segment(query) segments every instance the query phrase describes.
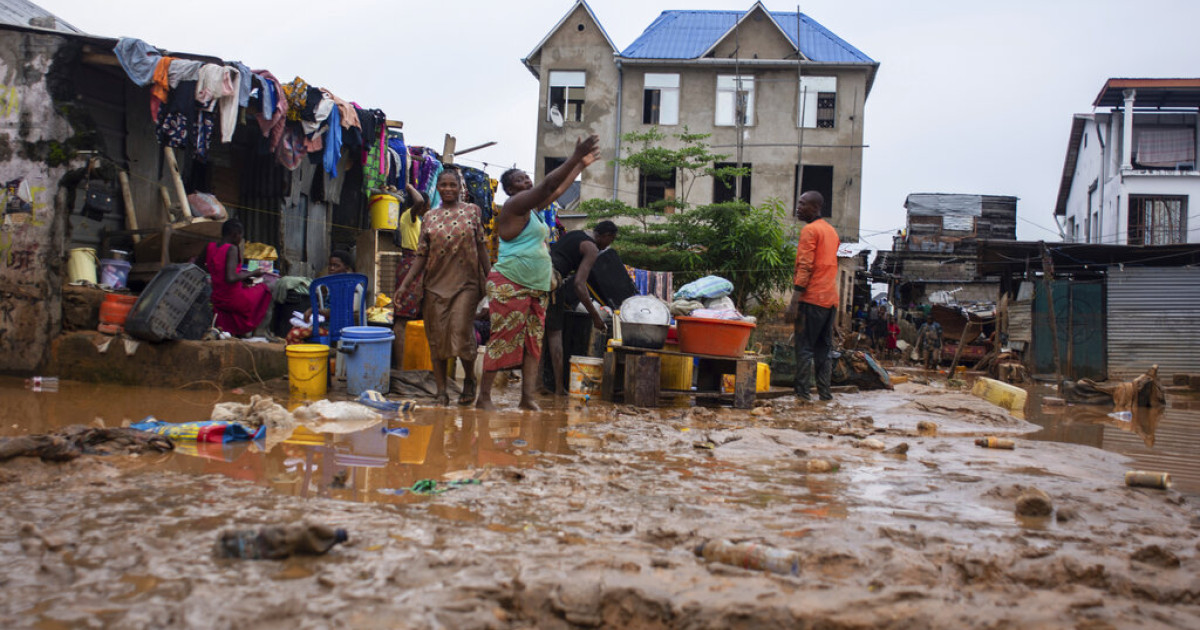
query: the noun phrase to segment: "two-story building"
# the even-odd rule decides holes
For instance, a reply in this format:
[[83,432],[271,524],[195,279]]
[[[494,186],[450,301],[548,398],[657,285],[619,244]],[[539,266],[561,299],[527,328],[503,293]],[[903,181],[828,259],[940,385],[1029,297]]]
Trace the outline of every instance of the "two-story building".
[[1094,113],[1074,115],[1055,212],[1067,242],[1128,245],[1164,245],[1200,242],[1200,223],[1188,220],[1190,208],[1200,207],[1200,173],[1196,165],[1196,147],[1200,140],[1200,79],[1129,79],[1109,78],[1093,103]]
[[[628,48],[618,49],[585,1],[579,0],[522,62],[539,79],[538,134],[535,171],[538,178],[564,160],[573,149],[576,138],[592,132],[601,136],[607,163],[594,166],[582,175],[581,198],[613,198],[638,207],[665,198],[683,199],[695,205],[741,198],[755,205],[774,197],[793,207],[800,191],[817,190],[826,197],[825,211],[844,241],[857,241],[861,198],[863,113],[879,64],[803,13],[769,11],[758,1],[747,11],[665,10]],[[632,147],[621,147],[622,134],[656,128],[668,135],[667,146],[678,147],[671,133],[708,133],[714,152],[728,155],[728,163],[748,167],[750,174],[728,184],[704,176],[684,186],[673,177],[652,177],[612,163],[614,156],[627,154]]]

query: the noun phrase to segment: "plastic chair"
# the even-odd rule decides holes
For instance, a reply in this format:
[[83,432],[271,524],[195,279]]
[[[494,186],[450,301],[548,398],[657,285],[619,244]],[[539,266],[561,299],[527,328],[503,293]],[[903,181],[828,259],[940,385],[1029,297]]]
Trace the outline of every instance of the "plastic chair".
[[[366,326],[366,288],[368,279],[364,274],[352,273],[331,275],[315,279],[310,285],[309,290],[312,311],[315,319],[321,308],[322,299],[320,293],[321,288],[325,288],[327,295],[324,305],[328,311],[325,323],[328,335],[319,335],[319,325],[314,327],[310,342],[332,346],[340,339],[342,329],[348,326]],[[357,308],[359,316],[356,323],[354,319],[355,306],[354,301],[356,289],[361,286]]]

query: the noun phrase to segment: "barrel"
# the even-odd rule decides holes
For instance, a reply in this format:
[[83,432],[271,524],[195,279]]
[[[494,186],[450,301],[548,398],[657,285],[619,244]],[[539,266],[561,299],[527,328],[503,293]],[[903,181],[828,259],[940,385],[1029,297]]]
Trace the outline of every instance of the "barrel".
[[367,326],[350,326],[342,329],[338,351],[346,357],[347,394],[357,396],[365,391],[371,390],[386,394],[390,389],[391,352],[394,335],[390,328]]
[[570,367],[569,390],[570,395],[579,397],[599,395],[603,371],[603,359],[583,356],[573,356],[570,360]]
[[286,353],[288,360],[288,374],[290,395],[293,399],[310,400],[319,400],[324,398],[327,392],[328,382],[329,347],[322,344],[297,344],[287,346]]

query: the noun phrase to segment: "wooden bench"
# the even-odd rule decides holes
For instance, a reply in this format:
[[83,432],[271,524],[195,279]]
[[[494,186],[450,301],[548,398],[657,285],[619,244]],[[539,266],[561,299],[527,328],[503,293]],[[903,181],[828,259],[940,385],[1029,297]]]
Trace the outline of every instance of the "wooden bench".
[[[657,350],[615,345],[604,357],[601,396],[604,401],[615,402],[620,395],[626,404],[644,407],[657,407],[660,397],[686,395],[695,398],[725,399],[732,398],[733,408],[752,409],[756,398],[758,356],[748,355],[739,358],[701,354],[690,354],[664,350]],[[697,390],[664,390],[660,388],[661,356],[685,357],[697,360]],[[732,394],[722,391],[722,378],[724,374],[735,374],[734,390]]]

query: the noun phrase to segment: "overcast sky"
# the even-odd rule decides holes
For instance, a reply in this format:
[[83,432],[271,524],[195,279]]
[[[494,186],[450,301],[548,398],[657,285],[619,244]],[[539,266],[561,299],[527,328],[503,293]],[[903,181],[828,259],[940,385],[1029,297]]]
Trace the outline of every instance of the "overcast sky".
[[[799,9],[882,64],[866,106],[862,219],[863,239],[877,247],[890,248],[888,234],[904,224],[903,198],[912,191],[1018,195],[1018,238],[1058,240],[1052,215],[1073,112],[1091,112],[1090,105],[1108,77],[1192,77],[1200,75],[1196,28],[1200,21],[1200,3],[1193,0],[963,2],[808,0]],[[249,67],[269,69],[284,82],[296,76],[361,105],[380,108],[404,123],[408,142],[441,148],[444,133],[455,134],[460,148],[497,140],[495,147],[462,157],[465,164],[487,163],[493,177],[513,163],[530,169],[534,159],[538,83],[520,62],[574,3],[570,0],[462,0],[441,3],[392,0],[340,0],[325,3],[266,0],[179,2],[131,0],[97,4],[94,0],[37,0],[42,6],[78,28],[98,35],[138,37],[158,47],[244,61]],[[748,0],[593,0],[591,6],[619,49],[628,46],[661,11],[671,9],[749,9]],[[770,0],[768,10],[794,11],[798,4]]]

